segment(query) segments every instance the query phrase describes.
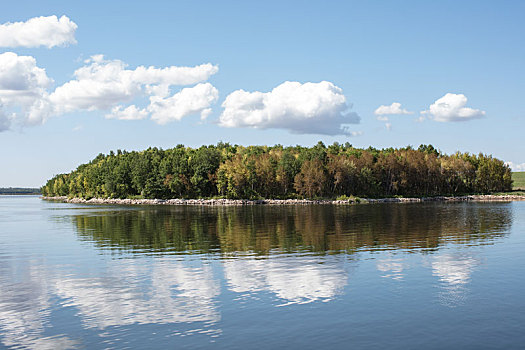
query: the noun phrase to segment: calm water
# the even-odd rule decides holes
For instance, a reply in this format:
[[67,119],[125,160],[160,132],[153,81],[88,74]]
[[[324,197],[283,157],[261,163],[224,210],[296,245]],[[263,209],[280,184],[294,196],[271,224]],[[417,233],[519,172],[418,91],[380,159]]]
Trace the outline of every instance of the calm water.
[[185,348],[272,349],[276,348],[309,349],[387,348],[392,349],[442,349],[523,348],[525,343],[525,202],[501,203],[464,203],[386,204],[347,206],[236,207],[232,208],[87,206],[41,201],[38,197],[0,196],[0,347],[49,349],[72,348]]

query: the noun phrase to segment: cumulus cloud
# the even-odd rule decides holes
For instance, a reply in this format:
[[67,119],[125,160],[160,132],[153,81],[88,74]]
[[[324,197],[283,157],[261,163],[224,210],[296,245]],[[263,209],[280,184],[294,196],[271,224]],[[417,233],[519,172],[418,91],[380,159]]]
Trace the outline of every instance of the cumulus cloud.
[[117,104],[123,102],[130,100],[141,92],[141,85],[131,78],[131,71],[125,69],[126,65],[121,61],[117,60],[109,61],[104,60],[103,56],[97,55],[85,61],[87,65],[77,69],[74,73],[75,79],[68,82],[59,87],[51,94],[50,99],[62,113],[78,110],[101,110],[108,109]]
[[148,112],[144,109],[139,109],[136,105],[131,105],[125,108],[120,105],[112,108],[110,113],[106,114],[106,118],[110,119],[131,120],[139,120],[147,118]]
[[[119,60],[107,60],[101,55],[96,55],[85,61],[85,65],[74,71],[74,79],[67,82],[52,91],[48,90],[53,81],[46,74],[45,70],[37,66],[35,58],[30,56],[20,56],[11,52],[0,54],[0,107],[4,105],[0,120],[0,131],[7,129],[12,119],[24,125],[35,125],[44,123],[50,116],[79,111],[107,111],[106,117],[127,120],[144,119],[148,117],[161,124],[180,119],[191,114],[200,114],[203,119],[211,112],[210,106],[218,100],[218,90],[209,83],[197,84],[208,79],[218,71],[218,67],[211,64],[204,64],[192,67],[181,67],[173,66],[162,68],[140,66],[130,70],[125,63]],[[149,98],[149,106],[139,107],[132,103],[139,98]],[[198,84],[172,94],[173,87]],[[10,111],[12,117],[7,117],[5,111]]]
[[397,102],[395,102],[388,106],[384,105],[382,105],[375,110],[374,113],[376,116],[397,115],[403,115],[412,114],[414,113],[405,109],[401,108],[401,104]]
[[150,103],[147,108],[141,109],[134,105],[131,105],[126,108],[119,106],[112,108],[111,113],[105,115],[108,118],[113,118],[123,120],[137,120],[144,119],[150,116],[152,120],[162,125],[166,124],[173,121],[178,121],[189,115],[200,114],[203,120],[211,113],[211,105],[217,101],[218,97],[218,91],[214,86],[209,83],[201,83],[193,87],[185,88],[179,92],[170,97],[165,98],[160,95],[155,95],[150,97]]
[[486,111],[465,107],[467,103],[467,96],[460,94],[448,93],[434,102],[429,108],[430,109],[421,112],[422,116],[436,121],[445,122],[450,122],[465,121],[483,117]]
[[504,163],[507,164],[512,170],[513,171],[518,172],[525,171],[525,163],[519,163],[509,162],[511,161]]
[[206,118],[211,111],[209,107],[218,100],[218,91],[214,86],[209,83],[202,83],[192,87],[183,89],[179,92],[168,98],[164,98],[157,96],[150,97],[151,102],[147,109],[151,114],[151,119],[160,124],[165,124],[171,121],[179,120],[188,115],[197,114],[201,114],[201,118]]
[[47,77],[45,70],[36,66],[36,61],[34,57],[28,56],[19,56],[15,53],[11,52],[6,52],[0,55],[0,93],[3,103],[9,103],[27,99],[32,99],[36,96],[42,95],[46,88],[52,83],[51,79]]
[[[47,119],[50,107],[47,101],[48,94],[47,89],[54,81],[48,77],[44,69],[37,66],[35,58],[30,56],[19,56],[15,53],[11,52],[0,53],[0,105],[4,110],[3,117],[0,116],[0,123],[4,129],[9,125],[8,121],[19,120],[24,124],[36,124],[41,123]],[[5,114],[7,110],[11,110],[11,115],[8,119]]]
[[76,43],[75,36],[75,32],[77,28],[77,24],[70,20],[66,15],[59,18],[54,15],[45,17],[44,16],[32,18],[24,22],[7,23],[0,25],[0,47],[27,47],[29,48],[43,46],[50,48],[57,46],[63,46]]
[[390,132],[392,128],[392,125],[390,121],[389,116],[394,115],[406,115],[413,114],[413,112],[407,110],[402,108],[401,103],[395,102],[390,105],[382,105],[377,108],[374,112],[376,119],[380,121],[385,122],[385,128]]
[[237,90],[228,95],[222,105],[224,109],[220,117],[219,124],[224,127],[245,127],[265,129],[271,128],[286,129],[293,133],[301,134],[352,135],[347,125],[359,123],[360,117],[355,113],[349,111],[349,106],[341,89],[330,82],[324,81],[317,83],[307,83],[291,82],[287,81],[268,92],[249,92],[242,90]]
[[170,86],[178,86],[195,84],[206,80],[218,71],[218,67],[208,63],[193,67],[181,67],[173,66],[162,68],[140,66],[135,69],[128,69],[126,64],[119,60],[107,60],[101,55],[96,55],[85,61],[86,65],[76,70],[74,74],[76,79],[70,81],[57,88],[50,96],[50,100],[63,112],[68,112],[76,110],[106,110],[124,102],[128,102],[142,94],[157,95],[164,97],[170,92]]

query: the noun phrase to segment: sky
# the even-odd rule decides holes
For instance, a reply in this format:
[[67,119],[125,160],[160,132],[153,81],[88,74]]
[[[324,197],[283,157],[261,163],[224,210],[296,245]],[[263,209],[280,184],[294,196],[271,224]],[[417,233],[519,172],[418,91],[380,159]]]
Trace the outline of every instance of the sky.
[[313,145],[322,140],[326,144],[349,142],[356,147],[403,147],[430,144],[448,154],[458,151],[490,154],[508,163],[514,171],[525,171],[525,108],[522,104],[525,91],[524,1],[154,1],[18,1],[5,3],[0,14],[0,187],[40,187],[55,174],[67,172],[109,150],[141,150],[150,147],[170,148],[180,144],[193,147],[224,142],[246,145]]

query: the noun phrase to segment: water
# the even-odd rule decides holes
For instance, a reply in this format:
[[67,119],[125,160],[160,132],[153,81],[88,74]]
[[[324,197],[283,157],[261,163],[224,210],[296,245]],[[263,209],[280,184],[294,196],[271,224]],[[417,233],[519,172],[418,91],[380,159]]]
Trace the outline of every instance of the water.
[[185,348],[272,349],[276,348],[319,349],[378,348],[401,349],[442,349],[523,348],[525,341],[525,202],[497,203],[459,203],[383,204],[348,206],[235,207],[230,208],[89,206],[42,201],[37,197],[0,196],[0,347],[49,349],[72,348]]

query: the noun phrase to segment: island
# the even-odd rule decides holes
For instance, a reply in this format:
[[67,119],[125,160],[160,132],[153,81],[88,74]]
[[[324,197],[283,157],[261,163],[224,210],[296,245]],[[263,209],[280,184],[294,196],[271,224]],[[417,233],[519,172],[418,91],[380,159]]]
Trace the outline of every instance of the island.
[[429,145],[421,145],[416,149],[412,147],[378,149],[371,147],[365,149],[353,147],[350,143],[326,145],[321,142],[312,147],[294,146],[244,146],[221,143],[193,148],[180,145],[170,149],[149,148],[143,151],[111,151],[108,155],[100,154],[87,164],[83,164],[70,173],[55,175],[40,189],[43,197],[80,202],[84,201],[133,204],[259,204],[350,202],[359,202],[361,197],[369,201],[402,201],[452,199],[460,200],[479,199],[490,199],[491,196],[472,196],[511,191],[513,182],[510,168],[502,161],[490,155],[458,152],[448,155]]

